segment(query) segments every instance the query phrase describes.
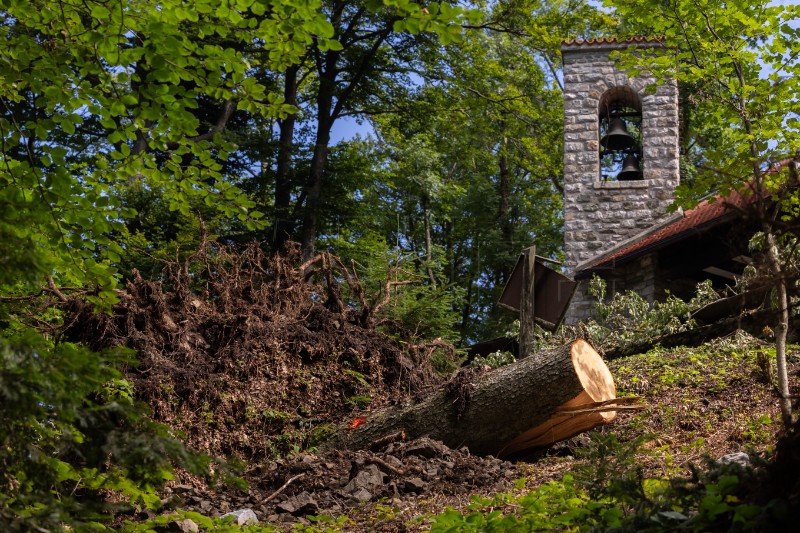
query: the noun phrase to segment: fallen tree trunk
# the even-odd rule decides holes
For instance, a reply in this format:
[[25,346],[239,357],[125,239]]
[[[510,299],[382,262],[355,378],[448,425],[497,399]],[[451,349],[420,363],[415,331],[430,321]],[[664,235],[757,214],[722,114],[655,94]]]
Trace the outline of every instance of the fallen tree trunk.
[[339,429],[322,447],[328,449],[342,448],[362,449],[390,435],[402,432],[410,439],[426,436],[443,442],[453,448],[467,447],[476,455],[508,456],[512,453],[534,447],[545,446],[613,420],[617,409],[615,388],[612,376],[602,359],[586,341],[579,340],[560,347],[540,352],[507,366],[490,371],[471,379],[469,371],[464,371],[424,400],[390,407],[372,414],[361,423]]

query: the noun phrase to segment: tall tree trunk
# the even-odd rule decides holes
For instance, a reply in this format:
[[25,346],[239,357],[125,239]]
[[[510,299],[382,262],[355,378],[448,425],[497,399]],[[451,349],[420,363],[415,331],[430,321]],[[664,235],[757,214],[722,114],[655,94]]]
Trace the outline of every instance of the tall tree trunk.
[[473,302],[478,291],[475,286],[481,275],[481,247],[479,241],[476,247],[472,248],[472,255],[469,259],[469,264],[467,270],[468,279],[467,284],[467,292],[464,299],[460,329],[462,339],[466,334],[470,325],[473,307]]
[[422,202],[424,222],[426,257],[427,266],[426,264],[427,273],[433,288],[436,289],[437,283],[435,275],[431,265],[433,260],[431,230],[429,202],[429,198],[424,195]]
[[766,216],[767,204],[765,196],[764,175],[759,165],[760,157],[760,151],[753,135],[753,125],[747,105],[747,97],[745,92],[746,84],[743,66],[736,61],[732,61],[740,84],[737,96],[737,111],[743,123],[745,131],[750,135],[749,150],[753,167],[753,175],[755,183],[755,192],[758,196],[757,209],[767,245],[767,262],[772,274],[776,279],[776,288],[778,292],[778,323],[774,329],[776,341],[776,356],[778,387],[782,419],[785,427],[789,430],[792,420],[792,408],[789,396],[788,375],[786,356],[786,349],[789,317],[787,281],[781,262],[780,252],[775,234],[775,217]]
[[[502,239],[506,249],[510,250],[512,246],[512,242],[513,228],[510,221],[509,212],[510,180],[510,172],[508,163],[507,146],[508,138],[504,137],[501,145],[498,161],[499,172],[498,191],[499,200],[497,220],[501,230]],[[500,275],[505,279],[505,271]]]
[[[392,32],[392,21],[386,22],[386,26],[362,34],[359,29],[362,19],[368,11],[363,6],[356,11],[348,21],[343,20],[348,3],[344,2],[334,2],[332,6],[331,22],[335,29],[334,36],[346,50],[353,50],[352,46],[354,42],[366,42],[372,38],[372,45],[356,60],[354,69],[347,69],[338,63],[343,57],[343,51],[329,50],[325,53],[315,52],[319,84],[317,96],[317,127],[316,140],[309,173],[309,177],[305,190],[305,205],[301,241],[302,256],[306,260],[314,256],[318,228],[320,200],[329,150],[330,130],[335,120],[341,116],[356,90],[370,71],[375,57],[381,46]],[[349,74],[349,79],[344,87],[337,91],[337,78],[344,68]]]
[[[293,184],[292,173],[293,138],[296,121],[296,116],[292,114],[280,121],[279,125],[280,133],[274,191],[275,213],[274,229],[272,239],[272,253],[279,253],[282,249],[287,240],[291,239],[292,227],[290,216],[291,193]],[[285,73],[284,84],[284,97],[287,104],[297,106],[297,79],[299,67],[295,65],[288,68]]]
[[536,349],[535,332],[535,314],[534,310],[535,294],[535,258],[536,250],[535,246],[531,246],[524,251],[523,260],[523,266],[522,287],[519,316],[520,325],[519,342],[519,359],[533,355]]
[[448,266],[447,279],[449,284],[453,283],[455,279],[455,253],[453,243],[451,239],[451,227],[450,222],[444,221],[442,224],[442,237],[445,248],[445,256]]
[[[321,74],[317,99],[317,128],[315,145],[311,162],[308,181],[305,190],[306,194],[301,241],[303,262],[314,256],[318,225],[320,200],[329,149],[330,133],[333,122],[331,115],[335,86],[335,60],[334,63],[324,70]],[[331,63],[329,58],[326,63]]]

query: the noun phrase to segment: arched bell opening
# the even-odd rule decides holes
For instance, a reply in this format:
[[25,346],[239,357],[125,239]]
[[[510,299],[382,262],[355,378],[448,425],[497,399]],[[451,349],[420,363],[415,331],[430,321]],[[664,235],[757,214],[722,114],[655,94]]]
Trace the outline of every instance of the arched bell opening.
[[626,85],[610,89],[604,93],[600,100],[598,112],[600,143],[600,180],[605,181],[626,181],[641,180],[643,176],[642,125],[642,104],[638,94]]

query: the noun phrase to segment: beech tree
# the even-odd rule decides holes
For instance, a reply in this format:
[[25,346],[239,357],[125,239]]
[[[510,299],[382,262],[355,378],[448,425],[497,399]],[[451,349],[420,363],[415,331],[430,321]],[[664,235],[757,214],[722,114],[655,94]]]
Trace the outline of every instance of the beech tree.
[[[333,28],[333,36],[339,46],[332,48],[310,46],[302,64],[293,65],[287,69],[283,79],[285,96],[301,108],[306,108],[311,123],[313,144],[306,176],[291,169],[292,141],[294,137],[295,120],[292,116],[280,121],[280,136],[275,173],[276,237],[272,247],[279,249],[292,232],[289,211],[303,213],[299,235],[304,256],[309,257],[313,253],[320,228],[321,204],[327,192],[325,177],[328,163],[332,129],[337,120],[347,116],[362,117],[385,112],[392,107],[392,95],[411,83],[406,74],[417,69],[424,48],[440,41],[446,43],[458,38],[462,32],[459,23],[465,14],[474,19],[476,12],[466,12],[447,3],[435,3],[423,8],[414,4],[378,11],[371,2],[360,0],[337,0],[324,3],[322,9]],[[299,85],[303,79],[310,88],[305,105],[298,98]],[[293,198],[291,190],[300,191]]]
[[620,29],[627,35],[641,34],[662,36],[669,53],[659,55],[638,49],[623,55],[623,64],[635,71],[646,67],[661,79],[673,78],[692,91],[686,103],[691,109],[688,138],[683,141],[697,174],[694,179],[683,183],[678,193],[679,202],[685,207],[694,205],[700,197],[716,191],[722,201],[735,191],[751,199],[746,212],[760,223],[765,267],[774,284],[779,317],[774,329],[776,343],[778,388],[783,421],[789,426],[792,416],[786,361],[786,345],[790,308],[789,298],[794,279],[788,258],[795,253],[800,199],[797,168],[800,137],[800,6],[741,0],[729,1],[647,0],[643,1],[613,0],[608,2],[620,17]]

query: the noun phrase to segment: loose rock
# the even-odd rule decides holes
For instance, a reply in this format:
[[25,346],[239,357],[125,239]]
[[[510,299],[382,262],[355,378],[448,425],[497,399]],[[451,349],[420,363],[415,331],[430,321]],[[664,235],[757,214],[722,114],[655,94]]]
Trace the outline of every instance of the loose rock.
[[413,477],[405,481],[404,488],[405,492],[421,493],[424,491],[426,484],[421,478],[417,477]]
[[177,519],[170,522],[160,531],[169,532],[192,533],[199,533],[199,525],[190,519]]
[[221,518],[225,518],[231,516],[235,517],[234,519],[234,523],[240,526],[258,524],[259,522],[258,518],[253,510],[248,508],[244,508],[227,513],[222,515]]
[[384,475],[376,465],[368,465],[363,469],[345,486],[344,491],[348,493],[354,493],[359,490],[362,489],[370,490],[376,487],[381,487],[384,483]]
[[750,458],[748,454],[743,452],[737,452],[721,456],[717,461],[718,464],[722,465],[735,463],[742,467],[750,467]]
[[357,502],[361,503],[372,500],[373,496],[371,492],[364,488],[360,488],[353,493],[352,493],[351,497]]
[[315,499],[307,492],[305,491],[295,496],[291,497],[277,505],[276,508],[279,512],[288,513],[294,516],[300,516],[310,514],[315,514],[319,509],[319,505]]

